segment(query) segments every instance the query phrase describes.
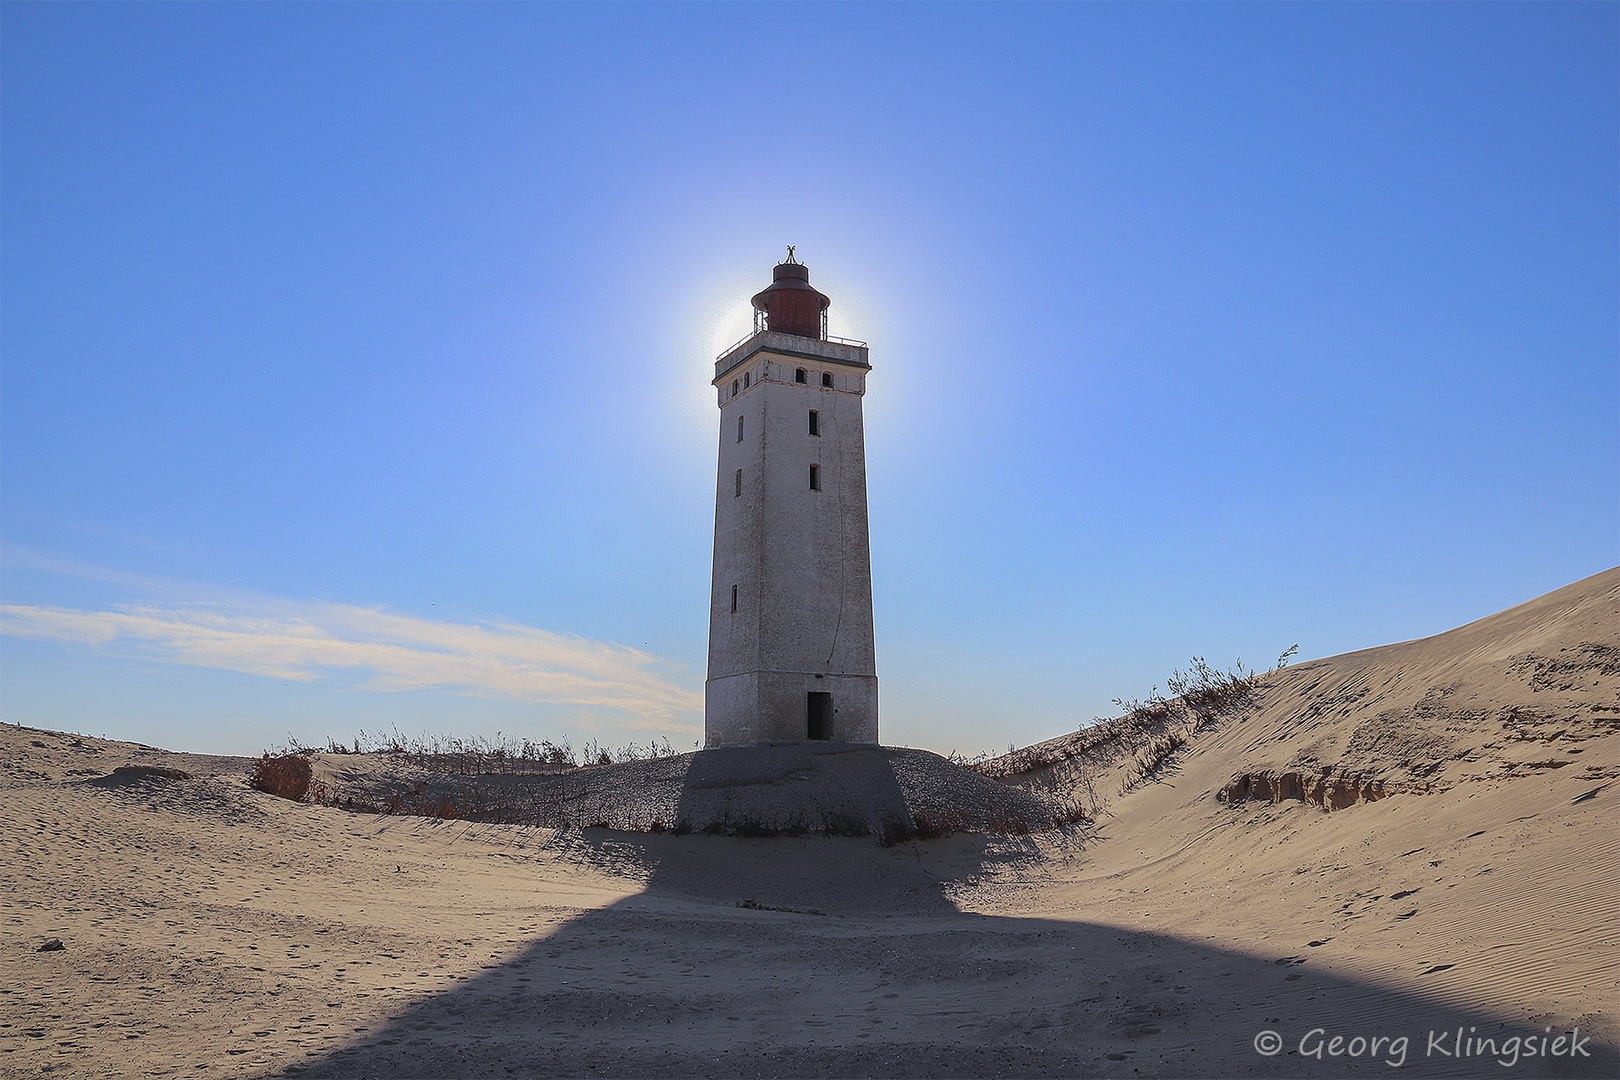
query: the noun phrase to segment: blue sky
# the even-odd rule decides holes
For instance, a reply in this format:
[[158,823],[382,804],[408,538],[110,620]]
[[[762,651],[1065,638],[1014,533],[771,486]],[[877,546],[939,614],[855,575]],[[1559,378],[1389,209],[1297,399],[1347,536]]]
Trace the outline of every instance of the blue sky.
[[1608,568],[1616,559],[1620,378],[1616,4],[1005,5],[5,4],[0,7],[0,583],[4,720],[218,753],[380,729],[692,743],[700,732],[718,414],[708,384],[714,355],[748,330],[747,301],[791,242],[832,304],[832,332],[871,343],[866,430],[883,741],[950,752],[1020,745],[1075,729],[1194,656],[1265,663],[1296,641],[1303,659],[1436,633]]

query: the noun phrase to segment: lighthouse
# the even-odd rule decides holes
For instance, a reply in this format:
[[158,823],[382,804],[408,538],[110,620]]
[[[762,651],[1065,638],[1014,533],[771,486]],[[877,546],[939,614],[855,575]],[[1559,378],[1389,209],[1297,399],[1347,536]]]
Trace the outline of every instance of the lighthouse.
[[705,724],[707,746],[789,743],[878,743],[877,702],[862,404],[869,367],[866,344],[829,337],[825,329],[829,299],[810,285],[808,271],[789,247],[787,260],[774,266],[771,285],[753,297],[755,333],[717,358],[714,377],[720,420]]

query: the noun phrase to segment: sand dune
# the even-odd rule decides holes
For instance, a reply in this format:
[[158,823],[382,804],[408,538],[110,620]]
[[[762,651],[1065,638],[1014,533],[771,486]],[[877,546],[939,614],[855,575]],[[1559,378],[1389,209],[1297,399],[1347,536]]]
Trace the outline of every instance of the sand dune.
[[[0,991],[0,1076],[1097,1076],[1616,1075],[1616,1004],[1620,999],[1620,730],[1620,571],[1611,571],[1443,635],[1297,665],[1268,676],[1247,704],[1200,727],[1147,778],[1121,794],[1141,748],[1127,740],[1077,755],[1072,735],[1001,762],[1002,781],[1069,795],[1082,771],[1107,806],[1092,823],[1034,836],[959,836],[882,847],[871,838],[676,836],[366,815],[278,800],[245,785],[246,759],[209,758],[28,729],[0,728],[5,975]],[[190,780],[111,773],[128,763],[179,768]],[[1533,1038],[1540,1053],[1504,1066],[1507,1040]],[[1275,1057],[1256,1053],[1256,1036],[1269,1030],[1281,1043]],[[1469,1052],[1489,1037],[1496,1055]]]

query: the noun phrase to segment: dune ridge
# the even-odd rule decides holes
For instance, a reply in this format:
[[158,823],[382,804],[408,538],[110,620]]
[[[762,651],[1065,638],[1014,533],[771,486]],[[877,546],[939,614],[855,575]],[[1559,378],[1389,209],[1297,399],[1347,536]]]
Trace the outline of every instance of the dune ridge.
[[[1336,809],[1394,794],[1433,792],[1492,777],[1522,776],[1571,763],[1541,749],[1588,742],[1620,731],[1620,633],[1615,624],[1620,605],[1620,570],[1610,570],[1494,615],[1432,637],[1363,650],[1256,675],[1250,699],[1228,713],[1219,738],[1179,719],[1199,745],[1201,759],[1224,754],[1233,764],[1233,775],[1220,789],[1228,799],[1299,799]],[[1146,722],[1084,729],[993,759],[981,768],[1002,781],[1037,790],[1071,789],[1082,774],[1105,787],[1122,787],[1120,772],[1138,749],[1179,721]],[[1608,764],[1587,771],[1602,778],[1611,775]]]

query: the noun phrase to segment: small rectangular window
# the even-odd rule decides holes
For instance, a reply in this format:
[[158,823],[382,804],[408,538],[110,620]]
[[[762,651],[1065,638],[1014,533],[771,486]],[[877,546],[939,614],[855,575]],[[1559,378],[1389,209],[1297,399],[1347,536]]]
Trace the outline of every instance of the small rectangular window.
[[730,611],[734,614],[738,609],[738,586],[734,584],[731,588]]
[[809,410],[809,434],[812,436],[820,436],[819,425],[819,412],[815,410]]
[[744,432],[744,415],[739,415],[737,419],[737,425],[736,442],[743,442]]
[[811,490],[817,491],[821,490],[821,481],[819,465],[811,465],[809,468],[809,486]]
[[739,498],[742,493],[742,470],[738,469],[735,473],[735,485],[734,496]]
[[750,386],[751,382],[751,372],[745,372],[743,379],[743,387],[746,388]]
[[807,382],[807,373],[805,369],[797,369],[795,373],[795,383],[806,384]]
[[834,385],[833,376],[830,372],[822,373],[822,386],[826,388],[832,388]]
[[731,395],[734,396],[739,392],[739,387],[738,382],[734,379],[731,389]]

